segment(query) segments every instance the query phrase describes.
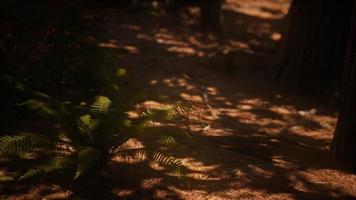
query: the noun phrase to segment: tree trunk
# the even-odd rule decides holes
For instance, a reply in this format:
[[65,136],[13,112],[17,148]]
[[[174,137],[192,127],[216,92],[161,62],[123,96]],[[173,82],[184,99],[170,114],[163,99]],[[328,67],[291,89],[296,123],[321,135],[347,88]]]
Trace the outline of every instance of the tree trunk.
[[347,54],[346,59],[343,81],[342,97],[341,108],[335,132],[331,150],[334,161],[341,165],[345,168],[356,172],[356,1],[354,1],[353,17],[351,25],[351,32],[349,37]]
[[314,1],[297,0],[293,0],[288,16],[289,24],[284,38],[280,63],[280,67],[278,71],[278,82],[289,90],[320,96],[333,94],[338,88],[342,73],[343,57],[346,50],[347,36],[349,29],[349,23],[351,16],[352,1],[345,1],[341,2],[337,1],[313,0]]
[[221,26],[222,17],[221,16],[222,5],[223,1],[221,0],[209,0],[207,1],[201,0],[200,6],[201,12],[201,25],[203,29],[212,31],[216,31],[220,30]]

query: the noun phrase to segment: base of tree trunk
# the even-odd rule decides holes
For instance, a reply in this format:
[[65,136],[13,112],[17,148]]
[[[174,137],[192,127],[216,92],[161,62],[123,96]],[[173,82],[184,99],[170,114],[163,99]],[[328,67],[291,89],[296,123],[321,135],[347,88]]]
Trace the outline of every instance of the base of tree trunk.
[[351,29],[349,36],[347,53],[346,58],[341,96],[341,107],[337,124],[331,148],[333,159],[336,163],[340,164],[343,168],[356,172],[356,43],[356,1],[353,7],[353,15]]
[[283,45],[279,71],[277,76],[278,82],[289,90],[295,92],[300,92],[315,96],[332,96],[338,91],[343,71],[344,57],[346,51],[348,31],[349,33],[352,6],[351,1],[346,1],[342,3],[335,1],[313,0],[315,1],[293,0],[288,16],[288,27],[283,40]]
[[356,130],[356,119],[348,119],[344,117],[340,117],[342,118],[339,118],[337,126],[332,145],[332,157],[335,163],[336,163],[343,167],[344,169],[356,172],[356,134],[351,130]]

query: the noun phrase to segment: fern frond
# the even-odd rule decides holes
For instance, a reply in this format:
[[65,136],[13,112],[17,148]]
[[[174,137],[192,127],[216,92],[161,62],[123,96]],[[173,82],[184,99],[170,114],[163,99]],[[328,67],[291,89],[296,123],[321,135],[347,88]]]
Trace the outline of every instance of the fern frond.
[[141,113],[141,117],[145,119],[156,120],[167,120],[171,121],[176,120],[183,118],[188,111],[189,111],[189,107],[184,105],[179,104],[175,104],[166,108],[150,109],[147,110]]
[[92,113],[103,114],[104,114],[108,112],[111,105],[111,100],[108,98],[104,96],[98,96],[93,104],[92,104],[90,109]]
[[0,183],[13,181],[14,179],[14,178],[4,175],[0,175]]
[[[143,160],[148,160],[154,162],[171,167],[179,167],[182,165],[181,161],[173,157],[165,155],[164,153],[156,151],[151,152],[151,151],[144,149],[146,148],[141,148],[139,149],[134,149],[133,151],[134,155]],[[131,149],[130,151],[132,151]]]
[[177,144],[177,143],[174,137],[170,136],[161,136],[160,140],[159,141],[160,144],[166,146],[173,146]]
[[151,157],[152,160],[161,164],[172,167],[172,166],[174,167],[178,167],[182,165],[180,160],[177,159],[169,156],[167,156],[160,152],[156,152],[152,154]]
[[[84,117],[79,120],[77,115],[69,109],[68,105],[64,103],[51,98],[51,97],[44,95],[46,94],[37,93],[37,96],[42,96],[42,100],[35,99],[31,99],[19,105],[26,105],[32,110],[37,111],[41,115],[47,119],[50,119],[62,125],[66,131],[67,136],[73,143],[81,144],[87,140],[81,136],[83,135],[78,134],[78,131],[82,131],[84,132],[90,130],[93,126],[93,124],[89,119],[90,123],[87,123],[86,119],[89,117]],[[81,126],[77,125],[80,124]]]
[[48,95],[42,92],[38,91],[33,91],[32,94],[34,97],[40,98],[46,100],[51,100],[51,97]]
[[166,110],[167,114],[167,119],[169,120],[173,120],[180,119],[189,111],[189,107],[181,104],[177,104],[172,106]]
[[146,160],[148,157],[148,152],[143,148],[139,148],[141,149],[134,149],[134,153],[135,157],[139,158],[141,160]]
[[146,120],[142,120],[140,124],[139,123],[138,128],[144,129],[151,128],[159,124],[159,122],[154,121],[150,119],[144,119]]
[[82,134],[88,136],[91,140],[93,136],[92,133],[95,130],[99,123],[99,121],[92,118],[92,116],[88,115],[84,115],[80,117],[78,121],[78,126],[79,130]]
[[7,135],[0,138],[0,151],[4,153],[10,154],[14,154],[23,153],[27,151],[29,151],[37,149],[42,149],[48,147],[51,142],[46,136],[38,134],[32,133],[21,133],[23,134],[13,136],[9,136]]
[[68,156],[64,157],[60,157],[53,159],[48,163],[43,165],[36,166],[36,167],[29,170],[23,175],[17,180],[20,180],[27,179],[33,177],[44,174],[46,174],[59,170],[65,169],[71,167],[74,163],[72,158]]
[[49,173],[49,172],[55,170],[50,167],[49,168],[45,168],[39,167],[40,168],[36,168],[28,170],[25,174],[18,179],[19,180],[27,179],[33,177],[44,174]]
[[77,179],[80,176],[85,173],[96,165],[99,159],[100,155],[100,151],[90,146],[80,149],[78,153],[78,160],[77,169],[75,173],[75,175],[73,179]]
[[53,152],[57,154],[68,155],[72,154],[74,151],[72,146],[68,143],[60,141],[61,142],[56,142],[54,148],[53,147]]
[[141,118],[142,119],[148,121],[157,120],[161,120],[165,119],[166,115],[166,110],[164,109],[147,109],[147,110],[142,112],[140,116]]
[[34,99],[30,99],[23,103],[19,104],[20,105],[24,105],[28,106],[29,109],[35,111],[39,112],[40,114],[47,115],[54,115],[56,113],[54,109],[52,108],[46,103],[45,102]]

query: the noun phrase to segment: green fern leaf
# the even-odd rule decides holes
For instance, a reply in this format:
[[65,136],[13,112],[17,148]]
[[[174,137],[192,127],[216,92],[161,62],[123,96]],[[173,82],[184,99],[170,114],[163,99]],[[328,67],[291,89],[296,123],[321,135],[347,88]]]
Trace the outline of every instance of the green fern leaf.
[[45,102],[34,99],[30,99],[23,103],[19,104],[20,105],[26,105],[31,110],[36,111],[43,115],[53,115],[57,112],[46,103]]
[[14,179],[14,178],[4,175],[0,175],[0,183],[13,181]]
[[181,161],[176,159],[172,157],[167,156],[160,152],[156,152],[152,154],[151,159],[156,162],[160,163],[164,165],[170,166],[174,166],[176,167],[181,166]]
[[136,150],[136,154],[135,152],[136,156],[137,156],[141,159],[143,160],[147,159],[148,155],[147,151],[144,149],[140,149]]
[[46,174],[44,173],[51,171],[49,170],[45,170],[41,168],[34,168],[36,169],[31,169],[29,170],[22,176],[17,180],[21,180],[26,179],[33,177],[43,174]]
[[95,130],[99,123],[99,121],[92,118],[92,116],[88,115],[84,115],[80,117],[78,121],[78,125],[79,131],[83,134],[87,136],[91,139],[92,139],[92,132]]
[[159,139],[159,143],[165,146],[173,146],[177,144],[177,143],[174,137],[170,136],[161,136],[160,141]]
[[189,107],[185,106],[186,105],[177,104],[172,106],[166,110],[166,119],[169,120],[175,120],[180,119],[189,111]]
[[91,106],[91,111],[92,113],[105,114],[108,112],[111,105],[111,100],[108,98],[104,96],[99,96]]
[[182,165],[180,160],[177,159],[173,157],[168,156],[161,152],[156,152],[158,151],[151,152],[143,148],[139,148],[141,149],[136,149],[134,150],[134,154],[143,160],[149,160],[158,163],[168,166],[173,167],[179,167]]
[[38,166],[29,170],[17,180],[21,180],[26,179],[40,175],[45,174],[59,170],[65,169],[71,167],[73,164],[74,163],[71,157],[67,156],[65,157],[59,157],[52,160],[48,163],[43,165]]
[[52,98],[50,96],[42,92],[38,91],[34,91],[33,90],[32,95],[38,98],[41,98],[46,100],[50,100]]
[[80,176],[85,173],[96,165],[99,160],[100,155],[100,151],[90,146],[80,149],[78,153],[78,160],[77,169],[75,175],[73,179],[77,179]]
[[38,149],[42,149],[48,147],[51,142],[50,141],[46,136],[33,133],[21,133],[21,134],[13,136],[9,136],[7,135],[0,138],[0,151],[4,153],[11,154],[15,154],[22,153],[33,150]]
[[141,118],[143,118],[149,120],[167,120],[171,121],[176,120],[183,118],[185,114],[189,111],[189,107],[179,104],[175,104],[177,105],[173,105],[166,108],[153,109],[149,109],[141,113]]

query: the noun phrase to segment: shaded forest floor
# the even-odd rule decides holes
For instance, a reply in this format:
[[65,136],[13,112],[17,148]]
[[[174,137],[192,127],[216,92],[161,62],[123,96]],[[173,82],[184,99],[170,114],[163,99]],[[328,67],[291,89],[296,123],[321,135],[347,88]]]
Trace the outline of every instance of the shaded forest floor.
[[[289,5],[289,0],[228,0],[224,6],[224,26],[221,34],[203,33],[198,26],[198,8],[193,6],[184,8],[172,14],[166,14],[159,12],[133,12],[104,8],[83,10],[80,14],[85,26],[91,30],[81,34],[87,44],[109,51],[103,55],[115,63],[105,73],[112,73],[113,68],[126,68],[129,83],[117,92],[120,97],[136,103],[138,107],[157,107],[171,103],[184,103],[192,106],[186,124],[181,125],[189,131],[192,137],[190,141],[175,147],[171,154],[183,161],[184,173],[181,177],[172,176],[158,166],[136,161],[134,157],[118,154],[93,186],[83,187],[79,185],[66,187],[52,180],[31,182],[32,188],[20,188],[11,199],[86,199],[92,197],[96,199],[351,199],[356,198],[356,176],[337,170],[331,163],[328,152],[336,121],[335,111],[325,102],[314,102],[306,97],[292,96],[284,93],[275,88],[273,81],[273,73],[276,68],[275,61],[280,43],[283,20]],[[131,139],[125,144],[125,148],[134,148],[145,145],[145,141]],[[104,65],[99,71],[106,70]]]

